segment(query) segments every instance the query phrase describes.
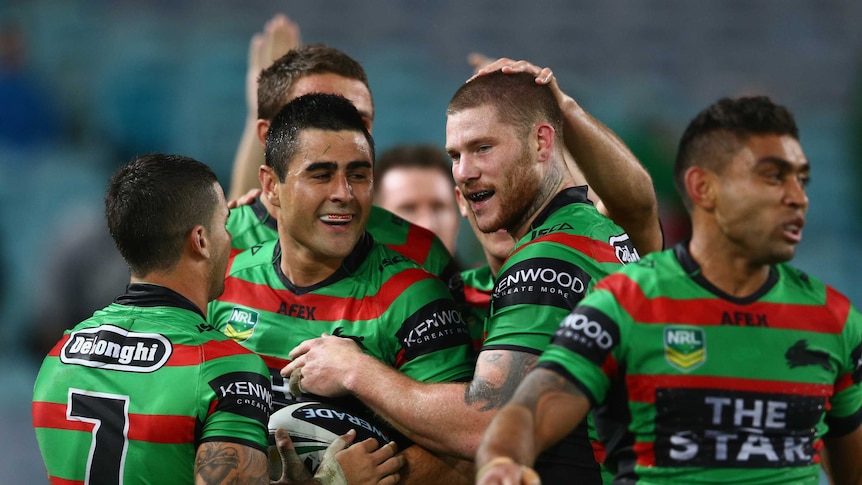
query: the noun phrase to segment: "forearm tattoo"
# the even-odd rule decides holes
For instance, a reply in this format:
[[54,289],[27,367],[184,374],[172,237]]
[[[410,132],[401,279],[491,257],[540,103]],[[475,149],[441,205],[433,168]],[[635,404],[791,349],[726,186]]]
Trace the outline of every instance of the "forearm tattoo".
[[538,356],[522,352],[501,352],[485,351],[480,357],[484,365],[496,368],[496,372],[505,376],[499,385],[477,375],[465,391],[464,401],[468,406],[479,405],[479,411],[489,411],[501,408],[514,394],[515,390],[525,376],[533,368]]

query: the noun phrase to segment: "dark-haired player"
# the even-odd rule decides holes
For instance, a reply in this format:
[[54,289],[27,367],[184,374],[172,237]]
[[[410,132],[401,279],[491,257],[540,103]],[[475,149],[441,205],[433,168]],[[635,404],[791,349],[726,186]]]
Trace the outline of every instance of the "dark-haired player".
[[205,320],[207,303],[222,293],[231,239],[225,228],[229,210],[215,175],[206,165],[186,157],[148,154],[130,163],[113,175],[105,200],[105,212],[111,235],[131,271],[131,283],[116,301],[67,332],[44,360],[35,384],[33,402],[33,425],[51,483],[191,483],[204,479],[209,483],[269,483],[266,452],[271,393],[266,367],[260,358],[216,331]]
[[480,484],[511,483],[531,466],[537,454],[579,423],[591,407],[604,406],[596,421],[608,451],[606,463],[615,470],[618,483],[818,483],[821,449],[825,450],[834,484],[862,484],[862,318],[844,295],[788,264],[801,238],[809,201],[806,192],[810,167],[799,141],[792,113],[763,96],[718,100],[694,118],[682,136],[674,170],[674,181],[691,215],[692,239],[610,275],[562,322],[549,348],[487,431],[477,454]]
[[[320,44],[310,44],[293,48],[255,76],[257,80],[256,89],[255,126],[246,128],[234,165],[231,192],[237,196],[260,186],[257,182],[259,167],[264,164],[263,147],[273,118],[285,104],[299,96],[311,93],[321,93],[341,95],[351,101],[359,112],[367,129],[371,132],[374,114],[372,97],[365,72],[360,64],[340,50]],[[447,282],[455,273],[457,268],[451,254],[442,241],[429,230],[411,223],[380,207],[372,205],[366,229],[380,243],[415,261],[431,273]],[[228,228],[233,237],[233,248],[241,250],[278,237],[275,209],[265,196],[257,196],[250,203],[233,209]],[[251,173],[255,174],[253,185]]]
[[[256,246],[235,256],[230,262],[223,295],[210,305],[209,322],[247,347],[262,355],[272,373],[276,401],[289,402],[288,389],[278,371],[289,362],[288,351],[305,340],[327,334],[350,338],[382,364],[420,381],[441,382],[468,379],[473,369],[467,330],[444,283],[409,259],[376,242],[366,231],[372,197],[374,143],[354,105],[340,95],[310,94],[296,98],[285,106],[272,121],[266,140],[266,164],[260,171],[264,195],[276,209],[279,239]],[[419,447],[405,449],[408,461],[407,480],[423,475],[422,464],[417,461]]]

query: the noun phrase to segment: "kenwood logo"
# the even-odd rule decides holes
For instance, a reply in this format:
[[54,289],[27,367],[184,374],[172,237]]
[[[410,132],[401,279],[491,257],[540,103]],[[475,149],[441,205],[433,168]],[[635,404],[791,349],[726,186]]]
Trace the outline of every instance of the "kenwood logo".
[[582,298],[590,284],[591,278],[588,273],[571,262],[557,258],[533,257],[516,263],[502,271],[498,278],[492,294],[492,303],[493,311],[497,311],[508,306],[522,304],[554,306],[568,310],[573,309],[577,302]]
[[535,284],[550,288],[552,289],[544,291],[554,291],[558,289],[566,291],[572,290],[576,293],[583,293],[586,289],[582,280],[576,276],[566,272],[561,272],[549,267],[538,267],[536,268],[525,268],[508,274],[498,282],[497,288],[500,293],[504,293],[511,288],[521,285],[528,285]]
[[173,352],[170,341],[160,334],[132,332],[112,325],[102,325],[98,327],[73,332],[61,350],[60,358],[63,363],[80,365],[105,369],[145,373],[152,372],[163,366]]
[[557,336],[580,341],[583,345],[590,346],[595,345],[604,350],[610,349],[614,344],[614,340],[611,334],[603,328],[602,324],[590,319],[587,315],[575,313],[566,317],[561,324],[556,334]]
[[406,342],[408,347],[412,345],[425,342],[448,335],[453,335],[466,332],[466,326],[459,311],[453,309],[434,312],[431,316],[418,324],[409,332]]

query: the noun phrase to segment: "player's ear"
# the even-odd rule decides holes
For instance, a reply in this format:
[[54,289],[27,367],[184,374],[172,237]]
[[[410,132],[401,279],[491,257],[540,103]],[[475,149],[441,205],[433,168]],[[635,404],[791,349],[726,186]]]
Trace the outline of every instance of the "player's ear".
[[687,169],[684,177],[686,191],[693,204],[702,208],[708,211],[713,209],[715,205],[717,178],[714,173],[707,169],[697,166],[692,166]]
[[256,127],[257,129],[257,136],[260,143],[262,147],[266,147],[266,140],[269,129],[271,124],[270,120],[258,119]]
[[270,202],[273,206],[280,207],[280,201],[277,189],[279,183],[277,175],[272,167],[268,165],[261,165],[259,168],[259,181],[260,181],[263,194]]
[[533,136],[536,143],[536,147],[539,161],[546,161],[551,158],[555,145],[555,129],[550,125],[546,123],[538,123],[534,129]]
[[192,252],[203,258],[210,258],[210,251],[208,239],[208,234],[205,227],[202,225],[196,225],[191,231],[189,238],[188,244],[190,247]]

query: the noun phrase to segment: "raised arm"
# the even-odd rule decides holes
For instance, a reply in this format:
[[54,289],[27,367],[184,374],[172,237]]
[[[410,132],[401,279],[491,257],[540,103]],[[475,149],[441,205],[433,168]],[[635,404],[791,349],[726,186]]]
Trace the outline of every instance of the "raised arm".
[[277,14],[265,24],[263,32],[257,33],[250,40],[246,78],[246,95],[247,113],[243,130],[234,160],[230,185],[227,200],[235,200],[252,189],[259,188],[258,167],[264,163],[264,151],[257,134],[257,88],[258,77],[261,71],[292,49],[300,45],[300,33],[298,25],[282,14]]
[[509,403],[498,412],[484,434],[476,454],[477,483],[484,485],[515,483],[539,483],[531,481],[538,476],[531,468],[539,453],[571,432],[586,415],[589,409],[589,400],[569,381],[555,372],[541,368],[532,371],[524,380]]
[[[626,230],[641,255],[663,249],[663,238],[659,221],[657,199],[650,175],[628,148],[611,130],[584,110],[572,97],[562,92],[551,69],[538,67],[528,62],[501,58],[476,70],[474,77],[500,70],[510,73],[527,72],[535,75],[537,84],[549,84],[556,97],[564,116],[564,141],[568,152],[567,163],[575,178],[586,182],[599,199],[597,206],[600,211]],[[476,68],[488,59],[474,53],[469,60]]]

